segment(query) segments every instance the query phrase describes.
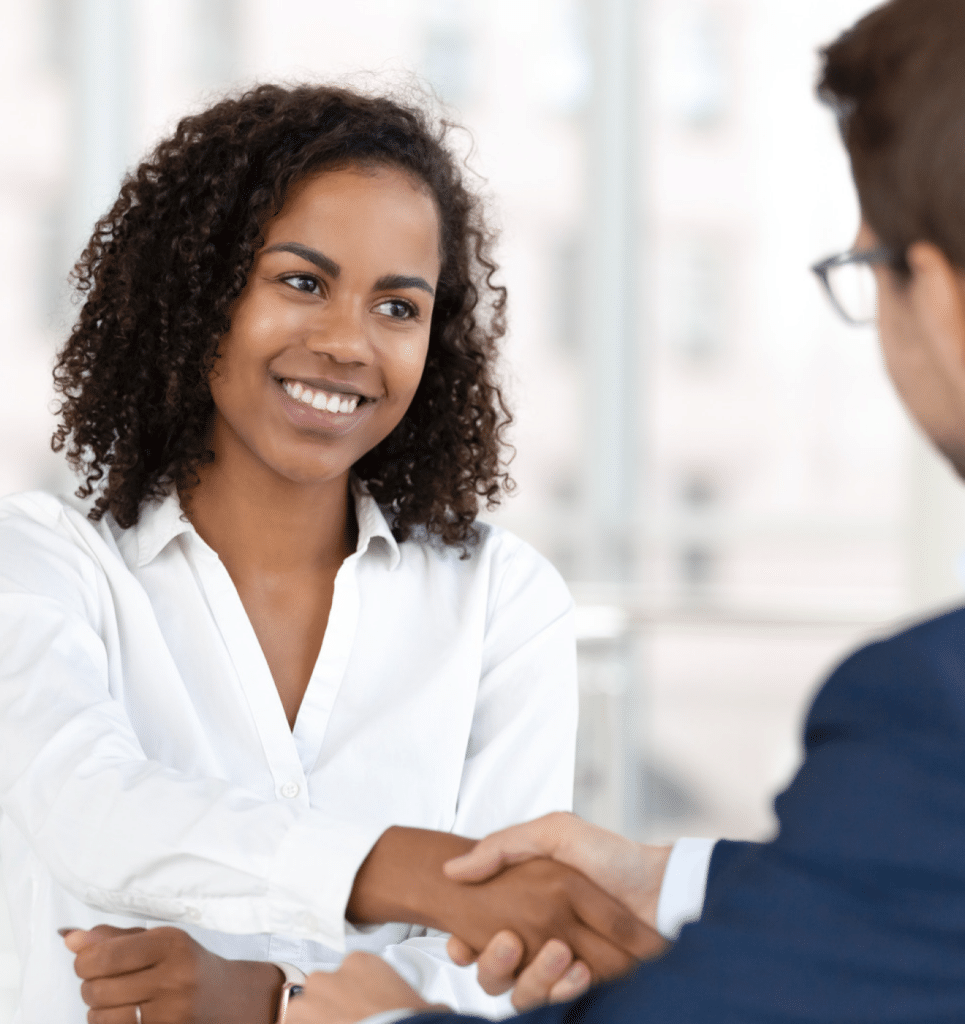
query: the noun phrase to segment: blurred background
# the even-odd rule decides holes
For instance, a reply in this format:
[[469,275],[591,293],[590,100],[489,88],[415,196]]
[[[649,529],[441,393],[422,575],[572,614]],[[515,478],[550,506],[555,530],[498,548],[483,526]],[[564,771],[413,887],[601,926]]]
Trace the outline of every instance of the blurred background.
[[[0,0],[0,105],[5,141],[0,151],[0,211],[7,239],[0,251],[0,493],[39,487],[70,491],[68,472],[49,448],[52,357],[73,319],[65,276],[126,171],[184,115],[249,82],[342,79],[376,88],[422,79],[468,131],[460,138],[502,233],[500,259],[512,302],[504,372],[516,414],[516,495],[492,518],[526,538],[558,565],[577,598],[582,698],[576,805],[584,816],[642,839],[700,835],[761,838],[774,829],[770,801],[796,770],[801,718],[821,678],[850,647],[909,618],[960,600],[965,576],[965,496],[907,423],[882,370],[873,332],[840,324],[808,270],[810,262],[850,245],[858,220],[849,174],[830,114],[813,100],[817,48],[874,5],[864,0],[368,0],[352,4],[330,0]],[[12,1015],[18,970],[0,900],[0,1024]]]

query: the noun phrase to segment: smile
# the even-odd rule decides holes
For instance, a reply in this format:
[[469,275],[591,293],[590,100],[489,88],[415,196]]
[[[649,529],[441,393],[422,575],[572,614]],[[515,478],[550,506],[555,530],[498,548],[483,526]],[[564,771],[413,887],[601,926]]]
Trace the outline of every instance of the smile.
[[323,391],[309,388],[298,381],[291,381],[286,379],[281,382],[284,389],[291,398],[317,410],[324,410],[331,413],[352,414],[362,399],[361,395],[349,395],[329,394]]

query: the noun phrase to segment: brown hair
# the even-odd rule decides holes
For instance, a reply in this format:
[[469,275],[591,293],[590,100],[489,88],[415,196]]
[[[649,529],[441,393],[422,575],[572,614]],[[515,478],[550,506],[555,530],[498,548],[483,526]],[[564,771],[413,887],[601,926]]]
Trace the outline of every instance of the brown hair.
[[208,384],[220,338],[229,330],[229,309],[242,290],[261,241],[261,225],[280,210],[290,186],[311,172],[350,165],[391,165],[411,173],[428,186],[440,210],[442,259],[424,373],[412,405],[396,429],[353,467],[378,501],[388,507],[400,540],[420,526],[449,544],[465,545],[474,539],[473,523],[482,498],[491,508],[511,483],[501,463],[502,431],[511,420],[495,377],[496,343],[505,331],[505,289],[493,283],[492,234],[484,223],[480,201],[466,186],[459,166],[445,143],[452,125],[435,122],[419,107],[332,87],[263,85],[179,122],[176,130],[124,182],[114,206],[99,222],[73,273],[79,291],[86,296],[77,322],[55,366],[55,388],[61,393],[60,423],[51,442],[82,475],[81,498],[99,491],[90,516],[96,519],[109,510],[123,528],[136,524],[144,500],[161,495],[172,483],[184,492],[197,484],[196,468],[213,457],[205,442],[213,405]]
[[903,256],[914,241],[925,240],[936,244],[957,267],[965,268],[965,4],[960,0],[892,0],[865,16],[822,52],[823,66],[817,92],[835,111],[850,158],[863,217],[883,244]]

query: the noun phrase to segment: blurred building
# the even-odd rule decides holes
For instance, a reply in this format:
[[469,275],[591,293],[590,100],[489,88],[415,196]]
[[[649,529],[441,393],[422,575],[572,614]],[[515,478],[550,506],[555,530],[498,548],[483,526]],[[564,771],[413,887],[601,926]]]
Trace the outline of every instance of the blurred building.
[[[867,0],[512,0],[371,0],[358,6],[326,0],[39,0],[31,5],[0,0],[3,18],[0,102],[7,136],[0,154],[0,203],[7,243],[0,249],[0,494],[33,487],[70,488],[65,468],[50,451],[49,364],[73,317],[64,280],[96,217],[109,206],[123,172],[184,114],[247,82],[345,77],[358,84],[407,83],[413,72],[427,80],[469,131],[462,140],[502,230],[500,257],[512,302],[506,378],[515,411],[518,495],[493,517],[528,539],[558,564],[577,596],[583,701],[576,805],[593,819],[640,836],[711,835],[764,836],[773,826],[768,802],[797,764],[799,719],[820,677],[845,650],[901,617],[957,598],[965,543],[965,502],[948,472],[909,430],[881,368],[873,334],[840,325],[808,273],[809,262],[849,246],[858,219],[847,168],[830,115],[812,99],[816,48],[873,5]],[[0,1024],[9,1018],[17,971],[0,908]]]

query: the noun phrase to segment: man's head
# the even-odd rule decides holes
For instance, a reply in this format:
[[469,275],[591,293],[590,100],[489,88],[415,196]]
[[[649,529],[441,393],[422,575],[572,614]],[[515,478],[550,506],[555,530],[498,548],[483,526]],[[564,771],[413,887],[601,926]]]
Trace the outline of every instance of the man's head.
[[902,254],[916,241],[928,240],[940,248],[956,266],[965,270],[965,4],[960,0],[892,0],[868,14],[823,51],[823,68],[817,92],[838,114],[842,136],[849,153],[863,217],[883,244]]
[[893,265],[875,265],[879,297],[878,330],[888,370],[911,415],[965,478],[965,2],[961,0],[891,0],[862,19],[822,52],[824,61],[818,95],[835,110],[850,158],[863,219],[855,248],[864,250],[883,245],[896,255]]

